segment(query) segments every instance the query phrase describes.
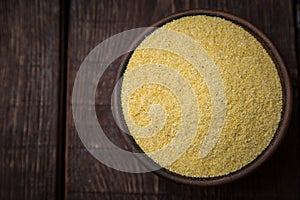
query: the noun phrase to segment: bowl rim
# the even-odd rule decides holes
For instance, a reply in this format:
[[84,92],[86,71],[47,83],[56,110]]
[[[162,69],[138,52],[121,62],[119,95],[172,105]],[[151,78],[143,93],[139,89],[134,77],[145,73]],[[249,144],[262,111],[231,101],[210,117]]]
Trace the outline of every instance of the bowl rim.
[[[175,13],[174,13],[154,23],[134,41],[130,49],[134,49],[142,42],[145,37],[153,32],[153,27],[160,27],[165,24],[179,18],[190,16],[202,15],[222,18],[223,19],[228,20],[241,27],[257,39],[263,46],[268,53],[274,63],[281,81],[283,97],[283,105],[280,122],[276,131],[271,141],[261,154],[259,155],[253,160],[238,170],[225,175],[205,178],[184,176],[170,171],[164,168],[152,172],[160,176],[177,182],[191,185],[206,186],[213,186],[231,182],[247,175],[256,169],[272,155],[283,139],[285,134],[287,131],[291,120],[293,99],[292,96],[292,88],[288,72],[283,60],[275,46],[268,38],[268,37],[257,28],[249,22],[239,17],[223,11],[203,9],[192,9]],[[134,140],[133,137],[125,133],[120,130],[121,135],[130,149],[130,150],[144,153]],[[121,62],[120,66],[118,67],[115,82],[121,78],[127,66],[129,60],[134,50],[133,51],[124,55]],[[120,88],[114,95],[113,93],[112,106],[122,109],[119,105],[120,97],[116,97],[120,94]],[[115,116],[119,120],[123,117],[122,110],[118,110]],[[156,164],[152,159],[148,157],[153,164]]]

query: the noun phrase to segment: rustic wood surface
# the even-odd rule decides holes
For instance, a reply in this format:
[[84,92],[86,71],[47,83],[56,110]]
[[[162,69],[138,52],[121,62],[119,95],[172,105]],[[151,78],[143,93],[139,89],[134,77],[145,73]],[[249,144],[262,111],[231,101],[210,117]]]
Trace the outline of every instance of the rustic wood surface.
[[[0,122],[0,199],[141,199],[300,199],[299,154],[300,141],[299,130],[299,78],[296,54],[296,43],[295,39],[297,27],[295,19],[296,1],[270,0],[245,0],[241,1],[227,0],[111,0],[90,0],[46,1],[32,0],[28,1],[16,0],[10,1],[0,1]],[[213,187],[197,187],[175,183],[157,176],[152,173],[140,174],[132,174],[116,171],[100,163],[89,154],[78,137],[74,124],[71,109],[71,94],[76,74],[83,60],[95,46],[108,37],[126,30],[150,25],[157,20],[172,13],[193,8],[213,9],[226,11],[246,19],[263,31],[277,47],[287,65],[294,89],[294,111],[291,126],[281,146],[270,159],[255,171],[242,179],[225,185]],[[117,60],[105,73],[105,78],[100,80],[96,96],[96,112],[106,117],[99,117],[100,122],[113,142],[120,147],[127,148],[120,136],[110,112],[110,98],[118,65]]]
[[11,1],[0,1],[0,103],[0,199],[55,199],[57,195],[57,160],[58,154],[57,150],[58,118],[60,114],[58,110],[59,102],[59,25],[59,2],[55,0],[53,1],[24,1],[15,0]]

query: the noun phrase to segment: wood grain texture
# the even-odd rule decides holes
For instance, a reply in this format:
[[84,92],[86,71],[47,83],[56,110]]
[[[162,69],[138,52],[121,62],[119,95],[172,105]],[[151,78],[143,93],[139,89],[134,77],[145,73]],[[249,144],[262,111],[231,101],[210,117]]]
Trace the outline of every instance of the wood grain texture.
[[[299,193],[299,144],[299,101],[298,90],[299,82],[295,51],[295,39],[292,1],[272,0],[247,0],[243,1],[213,0],[190,1],[186,0],[164,0],[150,1],[146,0],[110,1],[100,1],[70,0],[70,17],[68,67],[68,85],[67,94],[68,98],[67,109],[67,171],[66,194],[68,199],[299,199]],[[178,184],[159,177],[151,173],[143,174],[130,174],[117,171],[100,163],[89,154],[80,141],[75,129],[71,111],[70,97],[77,70],[85,57],[95,46],[105,39],[117,33],[133,28],[151,25],[155,21],[174,12],[193,8],[200,8],[220,10],[226,11],[241,17],[249,21],[263,31],[278,48],[289,70],[294,88],[295,98],[295,103],[293,120],[288,133],[281,146],[271,158],[257,170],[243,179],[225,185],[213,187],[197,187]],[[119,138],[118,129],[112,121],[110,110],[110,95],[112,91],[118,61],[106,71],[106,76],[99,83],[96,97],[96,110],[105,118],[99,118],[100,123],[104,124],[107,134],[115,144],[126,149],[126,144]],[[106,151],[100,147],[99,151]]]
[[0,1],[0,105],[0,199],[56,199],[57,147],[57,135],[58,100],[59,34],[59,1],[47,1],[32,0],[28,1],[14,0],[12,1]]

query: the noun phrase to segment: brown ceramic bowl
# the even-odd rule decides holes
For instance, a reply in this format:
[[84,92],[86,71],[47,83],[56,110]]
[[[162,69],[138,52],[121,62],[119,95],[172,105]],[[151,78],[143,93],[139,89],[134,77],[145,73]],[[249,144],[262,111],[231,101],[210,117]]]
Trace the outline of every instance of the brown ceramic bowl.
[[[287,131],[290,120],[292,111],[292,90],[287,70],[283,61],[276,48],[271,42],[261,31],[245,20],[227,13],[219,11],[205,10],[189,10],[179,13],[173,14],[153,24],[151,27],[159,27],[173,20],[186,16],[200,15],[215,16],[228,20],[242,27],[251,34],[262,44],[273,60],[279,73],[283,91],[283,109],[280,122],[277,130],[272,140],[265,150],[254,160],[239,170],[226,175],[209,178],[198,178],[183,176],[170,171],[164,168],[163,168],[154,172],[161,176],[177,182],[194,185],[208,186],[222,184],[238,179],[248,174],[255,169],[271,156],[271,155],[279,145]],[[121,107],[120,106],[120,87],[114,95],[113,102],[115,116],[119,119],[116,120],[124,121]],[[136,143],[134,139],[129,134],[122,133],[122,135],[133,152],[143,152]],[[132,53],[130,53],[124,56],[124,59],[118,70],[116,80],[120,79],[125,70]],[[146,31],[132,44],[132,47],[136,47],[143,39],[154,30],[150,28]],[[155,162],[150,159],[149,157],[149,162]]]

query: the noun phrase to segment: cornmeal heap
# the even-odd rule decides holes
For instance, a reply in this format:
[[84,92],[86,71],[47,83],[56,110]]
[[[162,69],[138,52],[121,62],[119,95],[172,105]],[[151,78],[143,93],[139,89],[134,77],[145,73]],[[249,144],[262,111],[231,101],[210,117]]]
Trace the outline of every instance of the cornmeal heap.
[[182,17],[166,24],[147,36],[133,53],[130,59],[125,72],[121,92],[121,101],[123,113],[128,129],[141,149],[156,162],[166,169],[184,176],[197,177],[215,177],[235,172],[254,160],[268,146],[276,131],[281,118],[282,106],[282,90],[279,75],[274,63],[260,42],[243,28],[227,20],[217,17],[198,15],[199,16]]

